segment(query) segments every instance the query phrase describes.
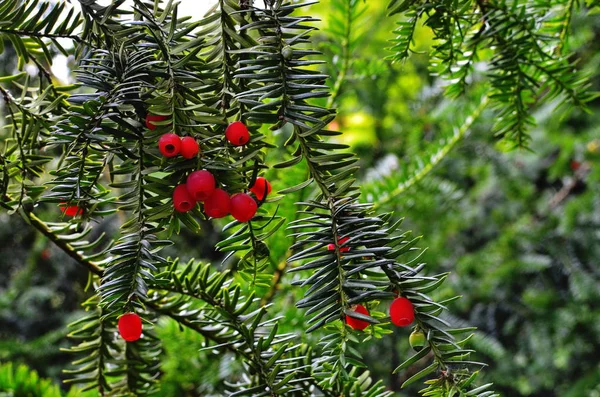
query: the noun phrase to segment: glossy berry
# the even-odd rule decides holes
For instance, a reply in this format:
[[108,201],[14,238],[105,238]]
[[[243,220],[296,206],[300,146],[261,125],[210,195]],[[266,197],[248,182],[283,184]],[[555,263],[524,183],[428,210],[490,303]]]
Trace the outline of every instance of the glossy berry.
[[135,313],[128,313],[121,316],[118,321],[118,329],[121,336],[124,340],[128,342],[132,342],[140,339],[142,332],[142,322],[140,317]]
[[409,343],[412,348],[417,352],[421,350],[424,346],[426,342],[426,339],[425,334],[421,331],[415,331],[410,334],[409,339]]
[[204,211],[206,215],[215,218],[222,218],[226,216],[230,213],[231,204],[229,194],[225,191],[218,188],[214,190],[213,194],[204,201]]
[[225,134],[228,141],[235,146],[241,146],[246,144],[250,139],[250,135],[248,129],[241,121],[237,121],[230,124],[226,129]]
[[168,119],[168,117],[167,116],[157,115],[147,114],[145,121],[146,127],[152,130],[156,129],[157,127],[153,122],[157,121],[160,122]]
[[270,193],[272,189],[270,184],[266,178],[262,177],[258,177],[253,185],[249,190],[256,196],[258,200],[262,201],[266,195],[267,196]]
[[235,195],[231,197],[231,214],[234,218],[240,222],[246,222],[253,218],[257,210],[257,205],[254,199],[249,195],[244,193],[240,193]]
[[195,207],[196,201],[191,195],[188,191],[186,184],[180,184],[174,189],[173,194],[173,205],[176,211],[184,213],[189,211]]
[[405,327],[411,324],[414,320],[415,315],[414,312],[414,308],[411,302],[407,298],[401,297],[397,297],[392,303],[390,307],[390,317],[393,324],[400,327]]
[[162,135],[158,142],[159,149],[162,155],[166,157],[173,157],[180,153],[181,147],[181,141],[180,137],[175,134],[171,133],[166,134]]
[[[350,247],[344,246],[346,247],[342,247],[349,239],[349,237],[344,237],[338,240],[338,245],[340,245],[340,252],[346,252],[350,251]],[[328,245],[328,250],[333,251],[335,250],[335,245],[332,243]]]
[[[370,323],[366,321],[362,320],[346,315],[346,323],[352,328],[358,330],[364,330]],[[353,312],[359,313],[365,315],[369,315],[368,311],[363,305],[359,304],[353,308]]]
[[83,209],[78,207],[79,206],[66,206],[66,203],[62,203],[59,205],[61,205],[60,209],[64,214],[64,215],[73,217],[77,215],[81,215],[83,213]]
[[186,183],[188,191],[191,195],[196,201],[203,201],[210,197],[215,190],[216,186],[215,178],[209,171],[205,170],[198,170],[200,171],[195,171],[190,174],[187,179],[187,183]]
[[181,145],[180,154],[186,159],[191,159],[197,156],[199,152],[199,146],[197,142],[194,138],[190,136],[186,136],[181,139]]

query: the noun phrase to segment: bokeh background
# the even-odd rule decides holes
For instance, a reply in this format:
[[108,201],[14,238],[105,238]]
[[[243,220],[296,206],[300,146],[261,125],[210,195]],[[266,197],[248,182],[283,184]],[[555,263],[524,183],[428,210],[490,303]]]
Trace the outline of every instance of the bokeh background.
[[[590,103],[591,113],[570,109],[556,111],[551,103],[535,109],[538,125],[532,131],[531,150],[508,151],[490,132],[494,115],[490,110],[477,111],[484,93],[485,65],[481,63],[465,97],[453,101],[443,97],[443,83],[429,73],[427,50],[435,43],[427,29],[418,29],[413,53],[404,64],[393,64],[385,60],[397,19],[385,17],[385,1],[362,2],[349,37],[336,1],[323,1],[310,11],[322,20],[312,38],[327,62],[322,68],[333,76],[346,76],[333,103],[339,112],[332,128],[345,132],[338,140],[349,144],[360,156],[364,200],[377,201],[379,209],[404,219],[404,227],[422,238],[419,246],[428,249],[421,255],[431,274],[451,272],[438,297],[463,296],[450,306],[453,324],[479,327],[471,343],[478,352],[478,360],[490,363],[483,377],[506,397],[600,397],[600,99]],[[0,214],[0,364],[0,394],[7,375],[22,363],[49,380],[43,396],[61,395],[57,385],[72,358],[59,349],[70,345],[66,325],[82,315],[80,304],[86,298],[87,273],[19,217]],[[157,328],[165,349],[160,396],[219,396],[221,380],[237,372],[237,365],[230,356],[200,351],[201,337],[179,327],[167,319],[161,319]],[[392,370],[410,354],[406,330],[396,329],[392,336],[360,346],[374,378],[382,380],[395,391],[410,373],[391,375]],[[600,90],[600,16],[576,12],[569,47],[581,61],[579,66],[592,75],[593,90]],[[200,237],[183,230],[167,255],[210,260],[220,267],[223,255],[213,248],[221,238],[221,224],[206,224]],[[282,329],[298,332],[300,340],[315,341],[319,334],[302,335],[303,313],[293,307],[302,292],[290,286],[293,276],[287,274],[273,297],[273,313],[283,313]],[[57,80],[67,83],[75,79],[73,60],[60,55],[52,69]],[[289,241],[281,233],[272,240],[273,273],[284,260]],[[211,7],[212,1],[183,0],[182,13],[198,17]],[[11,73],[16,62],[9,45],[0,58],[0,76]],[[292,185],[294,176],[272,171],[269,175],[276,190]],[[114,233],[120,224],[117,214],[98,223],[96,232]],[[40,205],[35,213],[47,220],[60,218],[58,209]],[[293,198],[281,204],[280,214],[293,217]],[[417,388],[398,392],[397,396],[415,396]],[[343,65],[343,49],[351,51],[350,63]],[[273,164],[284,153],[274,150],[269,155]],[[437,155],[432,169],[421,166]],[[420,175],[403,185],[407,175]],[[273,134],[272,142],[277,144],[282,135]],[[454,138],[452,146],[439,143]],[[32,377],[23,369],[22,377]],[[3,108],[0,103],[0,126]]]

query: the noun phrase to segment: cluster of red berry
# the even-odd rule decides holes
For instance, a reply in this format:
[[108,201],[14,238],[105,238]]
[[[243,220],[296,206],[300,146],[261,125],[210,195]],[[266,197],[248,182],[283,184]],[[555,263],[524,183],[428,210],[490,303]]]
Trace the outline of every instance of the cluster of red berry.
[[[203,202],[205,215],[215,218],[221,218],[230,214],[237,220],[241,222],[246,222],[253,218],[258,208],[257,203],[251,196],[245,193],[238,193],[231,196],[224,190],[216,187],[216,181],[212,173],[206,170],[199,170],[191,173],[188,177],[185,184],[178,185],[173,192],[173,204],[175,209],[179,212],[187,212],[194,208],[197,202]],[[271,191],[271,187],[269,183],[265,178],[258,177],[250,190],[260,201]]]
[[[246,222],[253,218],[258,208],[257,203],[251,196],[245,193],[238,193],[231,196],[223,189],[218,188],[214,175],[209,170],[198,170],[191,173],[187,178],[186,183],[178,185],[173,192],[173,205],[176,211],[184,213],[193,209],[198,202],[203,202],[205,214],[213,218],[221,218],[231,214],[237,221]],[[159,141],[159,150],[166,157],[173,157],[180,154],[187,159],[195,157],[199,152],[199,148],[195,139],[191,137],[185,137],[181,139],[173,133],[163,134]],[[234,146],[242,146],[249,142],[250,138],[249,129],[241,122],[237,121],[232,123],[226,128],[225,135],[227,140]],[[260,202],[271,192],[271,185],[264,177],[258,177],[250,190]],[[149,115],[146,121],[147,126],[152,129],[152,124]]]
[[[231,196],[224,190],[217,187],[217,182],[213,174],[207,170],[197,170],[189,174],[185,183],[177,186],[173,192],[173,205],[176,211],[184,213],[193,209],[198,202],[203,202],[205,215],[214,218],[221,218],[231,214],[237,221],[246,222],[253,218],[258,208],[256,200],[246,193],[238,193]],[[158,144],[159,150],[163,156],[169,158],[180,155],[186,159],[191,159],[197,156],[200,151],[197,141],[191,136],[181,138],[173,133],[166,133],[159,138]],[[123,339],[129,342],[138,340],[142,333],[142,320],[136,313],[126,313],[118,319],[118,330]],[[226,139],[234,146],[242,146],[249,142],[250,138],[249,130],[241,121],[230,123],[225,132]],[[271,191],[271,185],[264,177],[258,177],[253,185],[249,190],[253,193],[257,200],[262,201]],[[168,120],[166,116],[148,114],[146,118],[146,126],[153,131],[156,127],[155,121],[161,122]]]

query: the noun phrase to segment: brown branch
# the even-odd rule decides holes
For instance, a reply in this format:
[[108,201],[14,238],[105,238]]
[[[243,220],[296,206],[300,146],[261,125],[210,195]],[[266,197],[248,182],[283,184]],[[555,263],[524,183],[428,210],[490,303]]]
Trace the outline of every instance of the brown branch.
[[570,182],[571,183],[566,184],[553,196],[549,202],[549,209],[552,210],[565,200],[575,188],[579,182],[584,180],[587,174],[590,170],[590,166],[587,162],[583,162],[577,170],[574,177]]
[[68,243],[62,240],[52,232],[46,224],[32,213],[30,212],[26,212],[30,224],[39,231],[69,256],[75,260],[76,262],[85,267],[94,274],[102,278],[103,270],[95,264],[87,260],[77,252],[75,248]]

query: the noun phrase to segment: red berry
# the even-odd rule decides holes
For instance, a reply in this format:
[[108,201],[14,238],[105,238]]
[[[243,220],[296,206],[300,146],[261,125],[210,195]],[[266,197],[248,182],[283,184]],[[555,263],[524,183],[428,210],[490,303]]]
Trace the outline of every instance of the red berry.
[[262,177],[258,177],[253,185],[249,190],[257,197],[257,199],[262,201],[266,195],[270,193],[272,189],[270,184],[266,178]]
[[204,212],[209,216],[215,218],[222,218],[228,215],[231,207],[230,198],[227,192],[221,189],[216,188],[210,197],[205,200],[204,205]]
[[188,191],[191,195],[196,201],[203,201],[207,199],[214,191],[216,187],[215,177],[209,171],[205,170],[198,170],[200,171],[195,171],[190,174],[187,179],[187,187]]
[[181,148],[180,152],[182,156],[186,159],[191,159],[195,157],[199,152],[199,146],[197,142],[194,138],[190,136],[186,136],[181,139]]
[[79,206],[66,206],[66,203],[60,203],[61,206],[60,209],[64,214],[64,215],[73,217],[74,216],[83,214],[83,209],[78,207]]
[[578,170],[580,168],[581,164],[581,163],[575,160],[572,160],[570,164],[571,169],[574,171]]
[[140,316],[135,313],[128,313],[121,316],[118,321],[118,329],[121,336],[124,340],[128,342],[132,342],[140,339],[142,332],[142,322]]
[[246,144],[250,139],[250,135],[248,129],[241,121],[237,121],[230,124],[226,129],[225,134],[228,141],[235,146],[241,146]]
[[231,197],[231,214],[234,218],[240,222],[246,222],[253,218],[257,210],[257,206],[256,202],[252,197],[247,194],[243,193],[239,193]]
[[[366,321],[362,320],[346,315],[346,322],[351,328],[363,331],[370,323]],[[353,311],[365,315],[369,315],[368,311],[363,305],[359,304],[353,307]]]
[[[343,246],[349,239],[349,237],[344,237],[338,240],[338,245]],[[346,252],[350,251],[350,247],[340,247],[340,252]],[[335,250],[335,245],[333,244],[329,244],[328,246],[328,250],[332,251]]]
[[180,184],[174,189],[173,194],[173,205],[176,210],[183,213],[191,210],[196,205],[196,201],[191,195],[188,191],[186,184]]
[[151,130],[153,130],[157,128],[157,127],[153,122],[157,121],[160,122],[168,119],[168,116],[147,114],[145,122],[147,128]]
[[390,316],[392,323],[400,327],[405,327],[409,325],[413,322],[415,317],[414,308],[411,302],[406,298],[402,297],[398,297],[391,303],[390,310]]
[[173,157],[180,153],[181,147],[181,141],[180,137],[175,134],[171,133],[166,134],[162,135],[158,142],[159,149],[162,155],[166,157]]
[[42,260],[49,260],[51,256],[51,253],[49,249],[45,249],[41,252],[41,256],[40,254]]

